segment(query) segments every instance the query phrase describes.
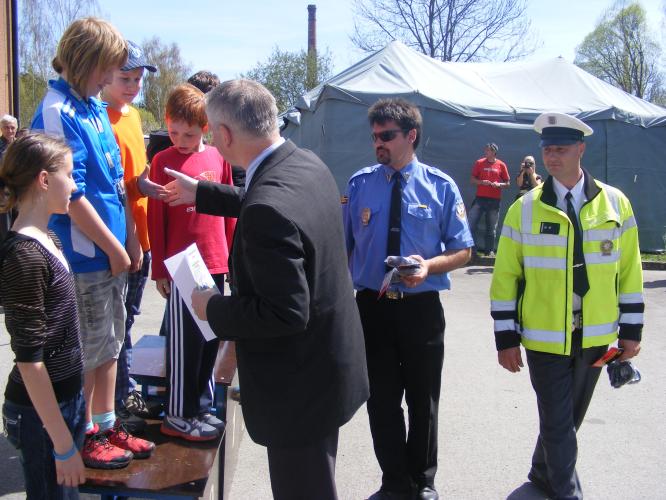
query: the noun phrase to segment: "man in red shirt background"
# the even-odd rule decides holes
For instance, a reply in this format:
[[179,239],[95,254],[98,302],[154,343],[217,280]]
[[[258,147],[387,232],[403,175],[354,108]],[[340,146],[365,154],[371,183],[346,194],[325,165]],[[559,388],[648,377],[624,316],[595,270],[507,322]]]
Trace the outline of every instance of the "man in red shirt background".
[[[484,250],[489,256],[494,257],[494,250],[502,189],[507,188],[510,184],[510,178],[506,164],[497,158],[498,146],[494,143],[488,143],[484,149],[485,156],[477,160],[472,168],[471,183],[477,186],[476,195],[468,214],[469,227],[474,238],[478,222],[482,214],[485,214],[485,243]],[[479,249],[477,243],[475,250]]]

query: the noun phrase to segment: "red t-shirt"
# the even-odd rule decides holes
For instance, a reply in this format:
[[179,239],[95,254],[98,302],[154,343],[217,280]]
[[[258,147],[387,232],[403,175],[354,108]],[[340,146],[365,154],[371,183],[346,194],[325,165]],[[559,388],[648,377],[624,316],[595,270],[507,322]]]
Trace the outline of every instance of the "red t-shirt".
[[[236,219],[197,213],[194,205],[182,205],[172,207],[161,201],[150,199],[148,206],[148,229],[152,253],[152,280],[171,278],[164,265],[164,260],[183,250],[195,242],[210,273],[217,274],[228,272],[228,260]],[[196,179],[232,185],[231,167],[215,148],[208,146],[201,152],[186,154],[180,154],[174,146],[158,153],[151,162],[150,179],[158,184],[165,185],[173,179],[164,172],[165,167],[185,174]]]
[[[484,157],[476,161],[473,167],[472,176],[480,180],[487,180],[493,182],[509,182],[509,175],[507,167],[505,163],[498,159],[491,163]],[[476,197],[481,197],[499,199],[501,198],[501,188],[496,188],[491,186],[481,185],[477,185]]]

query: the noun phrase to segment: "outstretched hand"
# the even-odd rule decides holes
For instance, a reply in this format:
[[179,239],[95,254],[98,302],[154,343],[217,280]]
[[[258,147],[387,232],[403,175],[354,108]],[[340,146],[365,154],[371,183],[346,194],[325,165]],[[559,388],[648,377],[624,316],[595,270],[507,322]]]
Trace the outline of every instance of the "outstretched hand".
[[195,203],[196,199],[196,192],[198,184],[198,180],[181,173],[165,167],[164,172],[175,179],[164,186],[167,192],[167,193],[163,200],[171,206],[174,206],[186,204],[191,205]]
[[148,165],[140,175],[137,182],[139,190],[142,194],[150,198],[158,200],[164,199],[167,194],[165,187],[150,180],[148,177],[150,171]]

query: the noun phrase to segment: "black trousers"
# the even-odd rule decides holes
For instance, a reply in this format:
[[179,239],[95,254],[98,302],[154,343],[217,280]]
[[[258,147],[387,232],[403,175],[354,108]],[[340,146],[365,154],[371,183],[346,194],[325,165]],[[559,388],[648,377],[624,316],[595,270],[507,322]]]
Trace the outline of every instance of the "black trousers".
[[308,500],[312,499],[325,500],[337,500],[337,494],[335,480],[335,470],[339,432],[337,428],[332,434],[320,440],[302,447],[288,448],[268,447],[267,450],[271,484],[274,500]]
[[[381,484],[390,491],[406,491],[414,485],[434,487],[434,478],[437,468],[437,431],[438,409],[444,353],[444,338],[445,322],[443,309],[437,292],[428,292],[394,300],[384,298],[377,300],[377,291],[364,290],[357,293],[356,298],[364,331],[370,389],[370,396],[367,406],[375,453],[383,474]],[[407,404],[409,425],[407,431],[401,404],[404,395]]]
[[[219,345],[219,340],[206,341],[184,302],[190,297],[181,297],[172,281],[170,295],[168,299],[168,308],[169,327],[167,333],[167,379],[169,387],[169,399],[167,411],[169,415],[187,418],[195,417],[202,413],[210,411],[213,402],[214,390],[213,373]],[[224,291],[224,274],[215,274],[213,278],[219,290]]]
[[607,346],[582,349],[579,329],[574,334],[571,356],[563,356],[526,350],[527,358],[532,385],[536,393],[540,423],[540,431],[533,456],[530,476],[543,486],[553,499],[583,499],[582,491],[576,471],[577,447],[576,433],[582,423],[593,394],[601,369],[589,366],[606,352]]

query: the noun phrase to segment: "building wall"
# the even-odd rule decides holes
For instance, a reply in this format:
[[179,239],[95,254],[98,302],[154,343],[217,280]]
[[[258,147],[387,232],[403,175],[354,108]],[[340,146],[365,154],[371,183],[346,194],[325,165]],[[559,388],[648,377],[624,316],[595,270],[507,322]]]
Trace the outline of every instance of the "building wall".
[[12,95],[12,47],[11,18],[11,10],[12,4],[11,0],[0,0],[0,84],[0,116],[7,113],[14,115]]

